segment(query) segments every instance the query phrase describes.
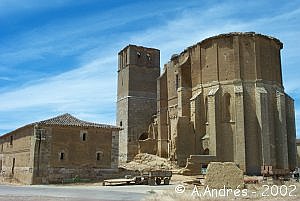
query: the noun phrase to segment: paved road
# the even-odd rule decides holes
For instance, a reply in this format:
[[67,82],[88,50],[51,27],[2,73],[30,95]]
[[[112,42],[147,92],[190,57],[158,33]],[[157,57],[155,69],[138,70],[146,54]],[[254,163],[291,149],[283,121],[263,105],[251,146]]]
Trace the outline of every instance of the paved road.
[[175,188],[173,185],[147,186],[143,185],[107,186],[78,186],[80,185],[73,186],[51,185],[20,186],[4,185],[0,185],[0,201],[33,201],[55,201],[82,201],[80,200],[89,201],[101,201],[136,200],[140,200],[152,193],[158,192],[163,190]]

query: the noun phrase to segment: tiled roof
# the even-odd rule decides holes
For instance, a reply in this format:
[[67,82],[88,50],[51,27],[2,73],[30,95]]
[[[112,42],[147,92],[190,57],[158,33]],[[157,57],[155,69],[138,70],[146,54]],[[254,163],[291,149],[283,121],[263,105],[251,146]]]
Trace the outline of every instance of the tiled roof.
[[118,129],[120,128],[112,125],[101,124],[90,122],[84,121],[77,118],[67,113],[56,117],[34,123],[33,124],[47,125],[51,125],[68,126],[86,127],[103,128],[109,128]]

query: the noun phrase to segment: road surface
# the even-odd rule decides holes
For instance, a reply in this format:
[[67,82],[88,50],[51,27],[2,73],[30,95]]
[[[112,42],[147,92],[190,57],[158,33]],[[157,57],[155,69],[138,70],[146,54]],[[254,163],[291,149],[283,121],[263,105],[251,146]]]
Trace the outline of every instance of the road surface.
[[76,185],[69,186],[57,185],[44,185],[22,186],[4,185],[0,185],[0,201],[72,201],[116,201],[120,200],[129,201],[140,200],[147,196],[160,191],[174,188],[174,185],[147,186],[145,185],[134,185],[112,186],[98,186]]

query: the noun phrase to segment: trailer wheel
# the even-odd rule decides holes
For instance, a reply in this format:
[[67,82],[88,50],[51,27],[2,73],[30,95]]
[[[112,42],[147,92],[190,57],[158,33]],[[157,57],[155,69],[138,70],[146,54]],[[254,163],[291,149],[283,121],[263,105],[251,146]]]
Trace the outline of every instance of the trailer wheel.
[[148,178],[145,178],[142,182],[142,184],[147,185],[148,185]]
[[141,184],[142,182],[142,178],[140,177],[136,177],[135,180],[135,184]]
[[156,184],[159,185],[161,184],[161,178],[157,177],[156,180]]
[[150,186],[154,186],[155,184],[155,178],[150,178],[148,179],[148,183]]
[[169,185],[170,181],[170,179],[168,178],[164,178],[164,183],[165,185]]

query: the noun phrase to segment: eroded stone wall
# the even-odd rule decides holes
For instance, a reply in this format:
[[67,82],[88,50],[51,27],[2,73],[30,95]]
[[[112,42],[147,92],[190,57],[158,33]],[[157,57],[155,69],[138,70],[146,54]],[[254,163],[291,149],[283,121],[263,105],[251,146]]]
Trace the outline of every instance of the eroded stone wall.
[[[188,48],[178,55],[174,55],[166,65],[164,72],[158,82],[159,86],[159,128],[164,130],[159,130],[160,136],[168,136],[168,143],[158,142],[158,153],[168,150],[168,155],[176,160],[182,153],[174,143],[178,137],[183,138],[186,144],[195,144],[193,153],[215,155],[219,161],[231,161],[239,164],[242,170],[250,174],[260,174],[260,165],[270,165],[284,169],[293,169],[295,165],[295,126],[293,110],[293,101],[283,91],[280,57],[280,51],[283,45],[280,41],[274,38],[250,32],[251,33],[233,33],[220,35],[206,39]],[[178,129],[177,121],[181,117],[188,118],[186,125],[193,124],[195,138],[191,139],[188,129]],[[209,148],[205,150],[202,145],[204,135]]]

